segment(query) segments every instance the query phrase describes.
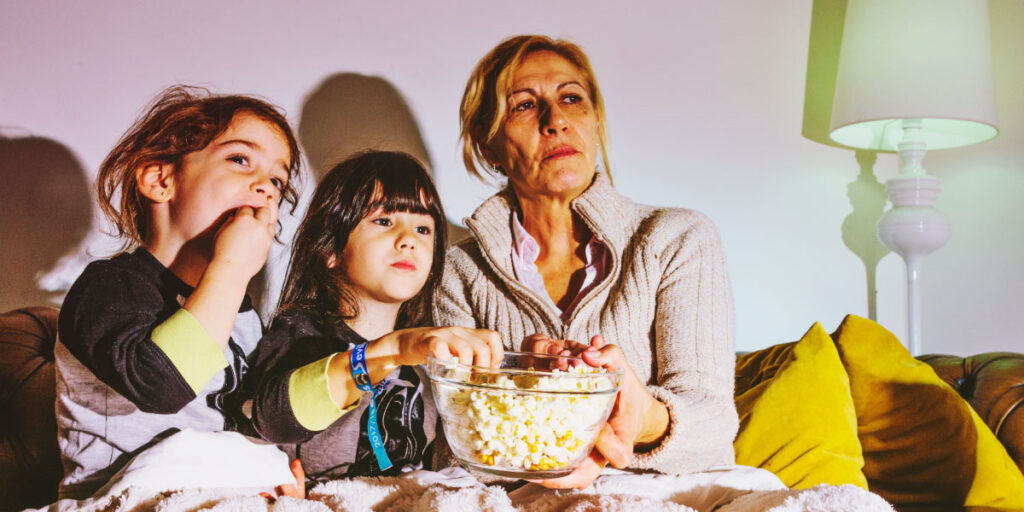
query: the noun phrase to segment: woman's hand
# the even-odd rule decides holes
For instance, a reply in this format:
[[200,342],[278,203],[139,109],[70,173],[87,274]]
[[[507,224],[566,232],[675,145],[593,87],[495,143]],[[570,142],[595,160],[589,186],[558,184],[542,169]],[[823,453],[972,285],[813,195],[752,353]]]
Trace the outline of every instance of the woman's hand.
[[[627,363],[621,349],[614,345],[607,345],[599,334],[591,339],[591,343],[579,356],[588,364],[595,367],[603,367],[611,371],[623,369],[623,379],[614,407],[608,420],[599,433],[593,451],[572,473],[564,477],[536,482],[548,488],[582,488],[590,485],[607,462],[618,468],[627,467],[632,460],[634,447],[653,444],[659,441],[668,430],[669,420],[666,406],[652,396]],[[551,344],[559,345],[557,340],[536,338],[535,342],[546,345],[549,351],[554,349]]]
[[607,423],[598,436],[596,447],[614,467],[624,468],[631,463],[634,447],[656,444],[668,430],[669,422],[667,407],[652,396],[627,363],[624,355],[618,346],[605,344],[601,335],[592,337],[591,346],[581,354],[582,359],[591,366],[603,367],[611,371],[619,369],[623,370],[623,379],[614,407]]
[[457,356],[461,363],[479,366],[494,367],[499,366],[503,357],[503,346],[499,335],[493,331],[482,329],[473,329],[458,327],[426,327],[398,330],[380,339],[396,344],[396,362],[400,365],[414,365],[424,363],[428,355],[444,360]]
[[579,343],[572,340],[562,340],[554,339],[547,335],[542,333],[535,333],[526,337],[521,344],[520,351],[556,355],[579,357],[582,352],[592,347],[590,345]]
[[540,480],[528,480],[531,482],[553,489],[582,489],[588,487],[600,474],[603,469],[608,463],[606,459],[596,450],[592,450],[584,460],[582,460],[575,470],[571,473],[565,476],[557,478]]

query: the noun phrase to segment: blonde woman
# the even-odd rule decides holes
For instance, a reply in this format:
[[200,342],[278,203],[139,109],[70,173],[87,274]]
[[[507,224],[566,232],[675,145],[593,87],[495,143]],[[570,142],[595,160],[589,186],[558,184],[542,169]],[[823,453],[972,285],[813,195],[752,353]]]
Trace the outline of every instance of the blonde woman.
[[[540,36],[518,36],[503,41],[479,62],[466,88],[461,107],[461,135],[465,164],[470,174],[507,179],[507,186],[482,204],[465,223],[473,236],[449,248],[445,273],[433,303],[434,324],[491,329],[503,334],[506,349],[577,353],[593,364],[624,368],[625,379],[614,410],[588,460],[569,476],[542,482],[549,487],[587,487],[606,465],[684,474],[735,462],[732,442],[739,424],[733,400],[734,358],[734,311],[721,242],[712,221],[696,211],[678,208],[659,208],[635,203],[614,190],[608,173],[606,116],[597,80],[584,52],[573,43]],[[598,151],[605,171],[598,171]]]

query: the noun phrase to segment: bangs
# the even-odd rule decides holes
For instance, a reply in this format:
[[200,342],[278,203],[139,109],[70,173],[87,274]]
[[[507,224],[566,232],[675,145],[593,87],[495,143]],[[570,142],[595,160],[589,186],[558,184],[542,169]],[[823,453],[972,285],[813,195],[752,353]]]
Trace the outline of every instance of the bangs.
[[[432,193],[433,189],[429,183],[424,183],[416,176],[386,176],[380,176],[372,182],[372,193],[363,213],[364,217],[380,209],[383,213],[406,212],[429,215],[438,220],[442,216],[439,199]],[[392,177],[400,179],[387,179]]]

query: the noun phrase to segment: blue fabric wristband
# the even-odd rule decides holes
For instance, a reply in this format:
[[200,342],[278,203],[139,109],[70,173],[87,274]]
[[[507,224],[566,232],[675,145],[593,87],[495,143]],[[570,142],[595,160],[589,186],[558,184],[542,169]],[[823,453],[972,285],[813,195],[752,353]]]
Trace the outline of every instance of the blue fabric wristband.
[[371,384],[366,365],[365,351],[367,343],[362,343],[354,346],[351,352],[350,360],[351,372],[356,385],[359,389],[370,393],[370,400],[368,408],[369,415],[367,423],[368,437],[375,457],[382,472],[392,467],[392,463],[387,454],[379,431],[375,401],[377,393]]

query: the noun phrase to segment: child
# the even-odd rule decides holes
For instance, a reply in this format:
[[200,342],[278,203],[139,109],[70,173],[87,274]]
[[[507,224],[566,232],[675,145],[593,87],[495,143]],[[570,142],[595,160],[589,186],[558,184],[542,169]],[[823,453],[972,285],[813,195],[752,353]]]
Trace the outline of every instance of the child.
[[247,283],[262,268],[275,235],[279,201],[283,198],[294,204],[295,193],[289,181],[300,165],[297,143],[285,118],[275,107],[252,97],[211,95],[204,90],[179,86],[166,90],[127,132],[101,165],[96,179],[100,205],[124,241],[124,252],[110,259],[91,262],[71,288],[60,311],[56,346],[58,439],[65,468],[59,497],[79,499],[90,496],[132,457],[156,441],[180,429],[216,431],[245,425],[236,391],[247,368],[246,358],[262,336],[262,325],[245,294]]
[[[398,473],[402,468],[420,467],[434,435],[437,418],[424,373],[413,365],[424,363],[428,353],[441,358],[456,356],[464,362],[493,367],[501,361],[502,343],[495,332],[451,327],[417,327],[428,319],[428,301],[442,274],[445,243],[444,214],[436,191],[424,168],[408,154],[374,151],[358,155],[334,167],[317,187],[309,210],[297,233],[279,313],[259,347],[251,376],[254,380],[253,421],[257,431],[268,441],[284,444],[292,456],[300,458],[310,480]],[[377,386],[373,394],[366,393],[365,373],[353,378],[353,363],[358,370],[363,348],[369,381]],[[376,447],[370,441],[378,431],[380,442]]]

